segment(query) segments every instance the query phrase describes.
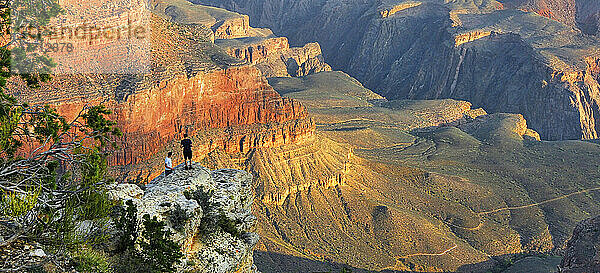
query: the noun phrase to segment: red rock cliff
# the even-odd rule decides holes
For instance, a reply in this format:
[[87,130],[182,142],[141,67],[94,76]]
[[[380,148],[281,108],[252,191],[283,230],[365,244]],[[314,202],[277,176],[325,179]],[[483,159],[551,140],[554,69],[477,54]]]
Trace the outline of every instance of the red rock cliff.
[[[62,114],[70,118],[76,116],[84,105],[103,103],[114,111],[113,116],[125,135],[118,140],[120,149],[114,152],[110,158],[111,164],[120,166],[137,176],[146,179],[158,175],[162,169],[162,157],[167,150],[179,152],[178,141],[186,131],[194,137],[195,158],[200,159],[213,149],[221,149],[231,153],[245,153],[255,147],[275,147],[289,143],[298,143],[313,136],[315,127],[303,106],[298,102],[282,97],[271,87],[256,67],[231,65],[231,60],[210,42],[199,39],[191,26],[183,27],[155,18],[156,28],[153,39],[153,67],[151,73],[140,75],[94,74],[58,75],[53,81],[43,85],[39,90],[27,89],[17,82],[13,82],[10,91],[22,100],[32,103],[41,103],[53,105]],[[172,43],[170,39],[176,39],[179,43]]]

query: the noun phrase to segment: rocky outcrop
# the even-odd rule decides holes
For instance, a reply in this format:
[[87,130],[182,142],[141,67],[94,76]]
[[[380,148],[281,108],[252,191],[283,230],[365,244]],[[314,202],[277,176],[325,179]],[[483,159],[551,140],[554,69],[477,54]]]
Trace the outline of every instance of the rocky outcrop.
[[[160,176],[147,185],[144,191],[135,185],[129,184],[120,184],[109,190],[108,195],[117,200],[123,201],[132,200],[138,209],[138,222],[142,223],[142,217],[146,214],[166,223],[172,234],[171,239],[181,246],[181,250],[184,255],[181,263],[177,265],[178,272],[207,272],[228,273],[233,272],[253,273],[257,272],[253,262],[253,249],[259,239],[257,234],[248,232],[253,226],[256,219],[252,214],[251,207],[253,202],[252,181],[252,176],[244,171],[232,170],[226,170],[210,171],[197,164],[190,170],[186,170],[182,167],[176,168],[174,173],[166,177]],[[208,206],[204,206],[202,201],[194,198],[199,194],[208,195]],[[219,226],[213,228],[212,224],[226,222],[234,223],[226,229]]]
[[[302,47],[296,48],[292,48],[281,55],[280,60],[285,63],[288,74],[293,77],[300,77],[325,71],[332,71],[331,67],[326,63],[322,54],[320,45],[317,43],[309,43]],[[272,66],[268,61],[264,66]]]
[[149,6],[152,12],[162,15],[174,22],[185,24],[197,24],[205,26],[213,32],[213,39],[231,39],[247,37],[267,37],[273,34],[269,29],[254,28],[250,26],[249,19],[247,15],[237,13],[223,9],[193,4],[185,0],[153,0],[149,2]]
[[477,40],[491,35],[493,33],[489,31],[475,31],[471,32],[463,33],[455,35],[455,47],[457,47],[463,44]]
[[381,9],[379,11],[381,18],[386,18],[393,15],[398,12],[404,10],[421,5],[422,3],[423,2],[412,1],[408,1],[406,2],[397,4],[393,4],[388,6],[385,6]]
[[268,57],[289,49],[289,43],[287,38],[283,37],[274,37],[272,38],[267,38],[263,39],[257,38],[249,38],[245,40],[251,40],[245,43],[243,39],[231,41],[226,40],[220,41],[220,45],[226,50],[228,54],[236,58],[243,60],[248,63],[255,64],[265,61]]
[[559,267],[559,272],[566,273],[577,273],[600,272],[600,217],[596,217],[580,222],[575,229],[571,238],[568,242],[565,250],[563,259]]
[[299,77],[324,71],[331,71],[331,67],[325,62],[319,43],[309,43],[302,47],[289,48],[289,41],[285,37],[267,38],[253,37],[255,38],[240,39],[232,41],[228,40],[217,41],[217,44],[221,46],[232,56],[245,61],[256,66],[262,72],[265,77]]
[[[225,20],[214,25],[212,29],[215,34],[215,39],[232,39],[252,36],[253,31],[249,23],[249,17],[246,15],[239,15],[241,16],[231,19]],[[266,32],[269,33],[269,31]]]
[[487,143],[513,141],[521,144],[524,139],[539,141],[540,137],[538,133],[528,128],[526,120],[524,119],[522,115],[512,114],[494,114],[490,115],[485,115],[477,117],[474,121],[459,125],[458,128]]

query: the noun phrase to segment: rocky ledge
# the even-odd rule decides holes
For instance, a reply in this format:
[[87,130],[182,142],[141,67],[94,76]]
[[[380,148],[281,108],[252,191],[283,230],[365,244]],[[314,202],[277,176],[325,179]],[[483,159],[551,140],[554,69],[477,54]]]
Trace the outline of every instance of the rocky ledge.
[[244,272],[253,273],[258,272],[253,262],[253,249],[259,239],[258,235],[247,231],[254,225],[256,218],[252,215],[251,208],[253,202],[252,185],[252,175],[246,172],[232,169],[211,171],[195,163],[192,170],[186,170],[181,166],[176,168],[173,174],[156,178],[143,190],[134,184],[120,184],[113,187],[108,193],[112,198],[125,201],[132,200],[138,209],[138,221],[146,214],[165,222],[168,228],[173,234],[171,239],[179,244],[184,257],[177,267],[179,272],[208,272],[215,273]]

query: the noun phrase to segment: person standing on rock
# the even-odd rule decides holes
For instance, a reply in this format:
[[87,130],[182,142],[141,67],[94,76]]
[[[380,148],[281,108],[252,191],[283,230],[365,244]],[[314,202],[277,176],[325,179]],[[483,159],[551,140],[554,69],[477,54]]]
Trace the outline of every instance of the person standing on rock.
[[172,152],[168,152],[168,155],[165,160],[165,176],[167,176],[173,173],[172,159],[171,158],[173,153]]
[[[185,162],[185,169],[191,169],[192,167],[192,141],[188,138],[188,134],[186,133],[183,140],[181,140],[181,145],[183,149],[183,153]],[[188,159],[189,161],[189,167],[188,164]]]

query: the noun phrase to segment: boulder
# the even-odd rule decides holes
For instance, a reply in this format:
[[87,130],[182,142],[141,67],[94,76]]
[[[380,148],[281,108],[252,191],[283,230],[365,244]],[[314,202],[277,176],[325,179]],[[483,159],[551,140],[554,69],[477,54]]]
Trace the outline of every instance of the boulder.
[[140,225],[145,214],[164,222],[172,234],[171,239],[180,245],[184,257],[177,267],[178,271],[209,272],[257,272],[253,262],[253,249],[258,241],[258,234],[247,232],[254,224],[256,218],[252,214],[251,209],[253,200],[252,183],[252,175],[244,171],[230,169],[211,171],[195,163],[192,169],[186,169],[179,165],[170,176],[161,175],[148,184],[142,195],[138,194],[142,191],[137,185],[125,184],[114,186],[108,192],[109,196],[122,201],[132,200],[138,209],[138,221]]

